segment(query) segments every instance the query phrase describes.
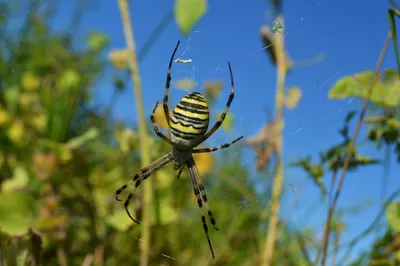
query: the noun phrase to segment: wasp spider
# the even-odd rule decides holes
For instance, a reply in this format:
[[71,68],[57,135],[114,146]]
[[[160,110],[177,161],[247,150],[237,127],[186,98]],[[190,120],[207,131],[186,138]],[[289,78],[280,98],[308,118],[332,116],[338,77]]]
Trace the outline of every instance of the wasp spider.
[[[208,227],[202,206],[204,202],[211,223],[216,230],[219,230],[207,200],[207,195],[203,183],[202,178],[199,173],[192,155],[194,153],[204,153],[211,152],[228,147],[242,138],[242,136],[229,143],[224,144],[216,147],[211,148],[193,149],[197,146],[209,138],[221,125],[224,120],[234,96],[234,84],[232,71],[229,61],[228,64],[230,73],[231,85],[231,92],[225,108],[220,118],[211,129],[207,132],[209,121],[209,109],[207,103],[202,95],[197,92],[190,93],[183,97],[174,109],[171,118],[168,105],[168,96],[171,78],[171,69],[174,57],[180,42],[179,40],[170,59],[167,75],[165,94],[163,101],[163,107],[167,122],[169,126],[169,137],[160,132],[155,122],[154,115],[156,109],[159,103],[156,104],[151,115],[151,119],[155,133],[161,138],[172,146],[172,151],[159,158],[138,172],[129,183],[126,184],[116,191],[116,198],[120,201],[118,195],[130,185],[128,184],[135,183],[135,189],[147,178],[170,162],[174,160],[174,170],[179,170],[177,178],[179,178],[185,166],[188,168],[190,178],[200,211],[203,228],[205,232],[213,258],[214,254],[208,232]],[[135,223],[140,224],[129,214],[128,205],[134,194],[130,193],[124,204],[126,211],[129,216]]]

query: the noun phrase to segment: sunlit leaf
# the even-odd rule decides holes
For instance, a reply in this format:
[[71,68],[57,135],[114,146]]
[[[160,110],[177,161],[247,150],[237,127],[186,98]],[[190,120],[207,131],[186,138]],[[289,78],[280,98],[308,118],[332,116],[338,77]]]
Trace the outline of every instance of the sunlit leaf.
[[22,234],[27,232],[28,228],[32,225],[36,218],[34,212],[37,203],[36,199],[24,192],[16,191],[9,191],[11,192],[0,193],[0,202],[4,203],[0,205],[0,220],[1,230],[10,234]]
[[71,149],[67,148],[62,148],[59,155],[62,162],[67,162],[71,160],[73,156]]
[[10,117],[10,116],[6,109],[5,109],[1,107],[0,108],[0,126],[9,121]]
[[124,69],[126,68],[128,64],[129,54],[130,51],[126,49],[114,49],[110,51],[108,55],[108,58],[111,62],[113,66],[119,69]]
[[8,129],[7,134],[8,136],[13,142],[17,144],[21,144],[24,138],[25,128],[24,123],[20,120],[14,120]]
[[175,0],[175,5],[174,9],[175,17],[178,27],[183,34],[188,34],[201,17],[203,16],[207,9],[207,0]]
[[370,99],[373,102],[384,107],[397,107],[400,103],[400,78],[392,78],[386,81],[382,81],[380,75],[378,78],[375,73],[370,71],[364,71],[366,72],[361,72],[354,75],[344,77],[337,81],[334,85],[329,92],[328,97],[332,99],[341,99],[355,97],[359,97],[363,99],[367,96],[368,91],[372,84],[375,79],[379,79],[376,83]]
[[20,166],[18,166],[14,168],[14,169],[12,178],[7,180],[3,182],[2,187],[3,191],[9,191],[14,190],[25,187],[27,184],[29,179],[29,175],[27,171],[24,167]]
[[134,224],[134,223],[128,216],[124,208],[121,209],[113,213],[109,216],[106,219],[106,223],[108,224],[117,230],[121,232],[124,232]]
[[66,69],[62,74],[59,80],[59,87],[62,89],[68,89],[77,86],[81,80],[81,76],[80,75],[76,70],[72,69]]
[[40,85],[40,78],[31,72],[26,72],[22,74],[21,81],[22,88],[29,91],[38,89]]
[[100,51],[101,50],[107,46],[109,42],[108,36],[104,34],[99,32],[93,32],[88,35],[87,42],[88,45],[90,50],[96,51]]
[[197,82],[195,80],[188,78],[183,78],[185,79],[181,79],[175,82],[173,87],[181,90],[188,91],[196,87],[197,86]]
[[30,124],[34,126],[39,132],[44,132],[47,128],[49,117],[47,113],[46,112],[42,112],[39,114],[37,114],[32,117],[31,116]]
[[400,202],[392,202],[388,208],[387,209],[386,216],[389,224],[396,232],[400,232]]
[[296,107],[302,95],[302,90],[297,87],[293,87],[288,89],[288,93],[286,97],[285,98],[285,104],[288,108],[293,109]]

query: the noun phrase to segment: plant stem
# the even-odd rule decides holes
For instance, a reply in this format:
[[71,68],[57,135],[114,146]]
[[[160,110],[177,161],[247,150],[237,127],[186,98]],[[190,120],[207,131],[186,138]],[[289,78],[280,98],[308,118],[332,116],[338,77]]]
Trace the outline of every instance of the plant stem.
[[[129,51],[129,58],[128,58],[131,76],[132,76],[134,93],[135,97],[135,102],[137,114],[139,135],[140,139],[141,161],[142,168],[150,163],[150,159],[146,127],[143,104],[141,87],[141,83],[136,52],[136,48],[133,33],[129,10],[129,6],[127,0],[118,0],[119,7],[122,18],[122,21],[127,48]],[[149,261],[149,251],[151,234],[150,227],[150,215],[152,196],[152,182],[143,182],[143,198],[142,213],[141,234],[140,249],[141,253],[140,262],[140,266],[147,266]]]
[[354,145],[359,133],[369,102],[371,96],[376,83],[379,79],[380,74],[383,61],[387,51],[390,42],[391,36],[391,32],[389,31],[379,57],[375,71],[376,75],[375,79],[371,83],[369,89],[368,87],[367,95],[364,101],[362,108],[353,136],[349,145],[348,149],[344,163],[342,172],[340,177],[338,186],[335,192],[333,200],[329,207],[327,220],[325,224],[323,239],[323,254],[321,264],[323,266],[325,266],[325,263],[327,255],[327,250],[329,243],[329,239],[331,227],[331,221],[343,186],[346,173],[350,162],[352,151],[354,149]]
[[[277,87],[276,92],[275,115],[276,113],[275,121],[276,125],[275,130],[276,152],[275,150],[277,162],[275,174],[273,180],[273,186],[271,202],[271,214],[268,227],[267,235],[265,241],[265,249],[262,262],[262,266],[268,266],[271,264],[276,238],[276,233],[278,222],[280,206],[280,200],[282,192],[284,178],[283,159],[282,152],[283,154],[283,138],[282,134],[284,125],[283,117],[284,97],[285,90],[284,90],[287,68],[286,56],[284,46],[284,36],[279,33],[275,33],[274,37],[275,41],[274,45],[275,53],[277,58],[276,62],[277,68]],[[276,23],[282,26],[283,31],[283,15],[279,13],[276,17]]]

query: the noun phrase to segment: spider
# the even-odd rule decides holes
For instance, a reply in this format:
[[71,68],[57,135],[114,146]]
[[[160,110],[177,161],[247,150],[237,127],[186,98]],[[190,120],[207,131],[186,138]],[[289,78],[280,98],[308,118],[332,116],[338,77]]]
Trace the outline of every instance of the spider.
[[[195,92],[190,93],[183,97],[174,109],[172,116],[170,116],[168,104],[168,96],[171,78],[171,69],[174,57],[181,41],[178,41],[170,60],[167,73],[165,94],[163,101],[163,108],[169,128],[169,137],[160,132],[155,122],[154,115],[159,102],[157,102],[153,110],[150,118],[155,132],[158,136],[172,146],[172,151],[159,158],[141,170],[126,184],[116,191],[116,199],[119,201],[118,195],[130,185],[135,182],[135,189],[141,184],[141,182],[172,161],[174,161],[174,170],[180,170],[177,176],[178,180],[185,166],[188,168],[190,178],[200,211],[202,224],[207,238],[212,257],[215,258],[213,250],[208,232],[208,228],[203,209],[203,202],[204,202],[209,218],[215,230],[219,230],[208,203],[207,196],[203,183],[202,178],[199,173],[192,155],[194,153],[206,153],[215,151],[226,148],[243,138],[242,136],[229,143],[210,148],[195,149],[195,147],[207,140],[221,125],[225,118],[234,97],[234,84],[232,71],[229,60],[228,62],[231,84],[231,92],[224,110],[220,118],[211,129],[207,132],[209,121],[209,108],[202,94]],[[132,217],[128,209],[129,203],[134,194],[130,193],[124,204],[127,214],[136,224],[140,223]]]

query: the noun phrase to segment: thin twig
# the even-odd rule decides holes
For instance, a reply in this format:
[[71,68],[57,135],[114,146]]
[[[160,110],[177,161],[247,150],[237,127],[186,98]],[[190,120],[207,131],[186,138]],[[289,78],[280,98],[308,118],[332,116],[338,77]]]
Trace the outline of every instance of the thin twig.
[[[147,137],[146,125],[144,113],[141,83],[139,68],[136,53],[136,47],[134,39],[128,4],[127,0],[120,0],[118,1],[120,12],[122,17],[122,21],[128,52],[129,50],[129,69],[132,77],[134,88],[136,110],[137,112],[138,128],[140,140],[141,162],[142,168],[150,163],[149,147]],[[140,243],[141,254],[140,263],[141,266],[147,266],[149,259],[149,252],[151,236],[150,225],[150,213],[152,197],[152,186],[151,182],[143,182],[143,205],[142,209],[141,236],[142,241]]]
[[325,266],[328,244],[329,246],[329,238],[331,227],[331,222],[341,191],[343,187],[344,181],[349,165],[352,152],[350,152],[354,149],[354,145],[359,133],[369,102],[371,96],[376,83],[379,79],[380,74],[383,61],[385,56],[390,42],[391,36],[390,30],[386,38],[385,42],[378,60],[375,72],[376,76],[368,89],[366,98],[365,98],[359,118],[352,138],[350,143],[348,149],[337,189],[336,190],[333,201],[329,208],[327,220],[325,226],[324,234],[323,253],[321,266]]
[[[275,245],[280,206],[280,200],[282,192],[284,179],[283,156],[283,138],[282,134],[283,130],[283,118],[285,81],[287,72],[287,58],[284,47],[284,38],[281,38],[275,35],[275,42],[274,47],[276,56],[277,76],[277,81],[275,115],[275,123],[278,125],[275,127],[276,133],[276,149],[275,153],[276,157],[276,165],[275,174],[273,180],[273,185],[271,203],[271,213],[264,247],[265,249],[262,260],[262,266],[269,266],[271,263]],[[276,22],[283,26],[283,15],[279,13],[276,17]]]

